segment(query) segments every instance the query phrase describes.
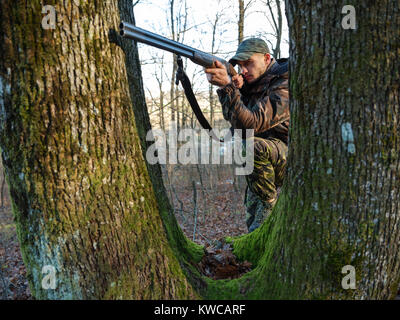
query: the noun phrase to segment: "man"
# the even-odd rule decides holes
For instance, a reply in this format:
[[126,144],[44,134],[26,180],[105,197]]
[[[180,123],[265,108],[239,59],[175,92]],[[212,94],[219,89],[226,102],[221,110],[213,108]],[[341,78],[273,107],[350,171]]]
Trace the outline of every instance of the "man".
[[210,83],[220,87],[217,91],[222,107],[224,118],[229,121],[234,129],[254,129],[254,155],[254,171],[246,177],[247,185],[245,197],[246,215],[246,222],[249,232],[255,230],[271,212],[277,200],[277,187],[282,185],[286,164],[288,137],[289,119],[288,64],[287,59],[275,60],[270,54],[267,44],[262,39],[252,38],[244,41],[240,44],[235,55],[230,61],[233,65],[239,64],[241,74],[230,78],[224,65],[216,61],[215,68],[206,68],[207,77]]

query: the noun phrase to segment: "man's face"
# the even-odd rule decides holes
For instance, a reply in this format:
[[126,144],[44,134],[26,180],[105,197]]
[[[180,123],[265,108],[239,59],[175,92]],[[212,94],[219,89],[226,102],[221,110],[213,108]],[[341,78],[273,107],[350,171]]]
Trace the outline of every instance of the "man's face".
[[271,58],[270,54],[254,53],[248,60],[242,61],[238,61],[237,63],[240,67],[240,71],[244,78],[249,84],[257,80],[261,75],[265,73],[269,64],[270,64]]

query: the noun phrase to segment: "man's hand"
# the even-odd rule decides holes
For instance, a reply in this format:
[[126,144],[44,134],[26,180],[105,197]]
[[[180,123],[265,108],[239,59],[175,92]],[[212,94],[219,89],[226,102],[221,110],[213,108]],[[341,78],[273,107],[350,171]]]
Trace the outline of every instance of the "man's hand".
[[207,68],[204,71],[206,72],[208,81],[212,84],[221,87],[223,87],[231,83],[231,79],[228,74],[225,65],[218,61],[215,61],[215,67]]
[[244,84],[244,80],[242,75],[240,74],[236,74],[236,75],[232,77],[232,83],[234,84],[235,88],[239,89],[242,88],[243,84]]

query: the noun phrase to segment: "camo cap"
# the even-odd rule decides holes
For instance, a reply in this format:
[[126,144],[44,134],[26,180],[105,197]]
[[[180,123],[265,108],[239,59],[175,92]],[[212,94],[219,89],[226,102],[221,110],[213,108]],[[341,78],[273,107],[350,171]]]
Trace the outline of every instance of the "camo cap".
[[239,61],[243,61],[247,60],[255,53],[260,53],[264,54],[266,53],[270,53],[268,46],[265,41],[259,38],[249,38],[240,43],[240,44],[236,52],[235,56],[230,59],[229,61],[232,65],[236,65],[238,60]]

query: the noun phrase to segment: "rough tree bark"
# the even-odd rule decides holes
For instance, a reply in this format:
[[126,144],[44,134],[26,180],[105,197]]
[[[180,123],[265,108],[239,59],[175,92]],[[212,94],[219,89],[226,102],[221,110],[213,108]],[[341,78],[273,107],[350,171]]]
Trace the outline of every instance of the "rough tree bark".
[[[271,216],[255,232],[232,240],[236,256],[253,262],[254,269],[239,279],[215,281],[199,276],[189,263],[198,261],[203,251],[183,236],[172,214],[159,180],[157,167],[146,166],[142,155],[146,147],[143,137],[147,126],[137,56],[133,43],[124,41],[121,48],[107,41],[108,30],[116,28],[121,17],[132,22],[129,1],[93,1],[89,4],[65,1],[57,6],[58,15],[63,18],[54,31],[40,29],[42,3],[38,0],[16,5],[12,0],[3,1],[0,16],[1,52],[3,59],[0,63],[0,144],[24,259],[28,269],[33,294],[38,298],[241,298],[345,298],[382,299],[394,296],[399,279],[400,214],[399,209],[400,138],[399,125],[399,72],[400,14],[399,3],[392,1],[356,5],[357,30],[343,30],[341,24],[341,6],[335,1],[316,2],[286,1],[291,40],[291,115],[289,167],[279,200]],[[42,290],[41,271],[44,265],[53,265],[57,271],[57,289]],[[346,265],[353,265],[356,271],[356,289],[343,290],[341,269]],[[136,112],[139,120],[145,120],[141,127],[135,125]],[[157,201],[150,180],[157,194],[165,197]]]
[[[211,46],[211,50],[210,54],[215,55],[216,55],[217,51],[216,44],[216,40],[218,24],[220,21],[223,14],[223,10],[222,13],[220,12],[215,13],[214,19],[212,22],[212,35]],[[214,125],[214,115],[216,102],[214,90],[214,86],[211,84],[209,84],[209,94],[210,116],[210,124],[212,128]]]
[[[244,291],[247,298],[327,298],[388,299],[396,294],[400,273],[399,245],[400,241],[400,158],[400,109],[399,72],[400,14],[399,1],[355,3],[357,26],[355,30],[342,28],[342,7],[350,3],[343,1],[307,1],[291,0],[286,2],[290,32],[290,62],[291,122],[287,178],[274,212],[257,231],[235,242],[236,254],[257,264],[257,268],[236,282],[236,292]],[[356,273],[356,289],[343,289],[341,283],[344,276],[341,272],[345,265],[353,265]]]
[[[183,263],[183,256],[178,258],[173,252],[185,252],[185,239],[168,243],[169,235],[176,231],[173,224],[163,225],[161,215],[166,222],[171,218],[166,206],[158,207],[144,159],[139,136],[144,137],[145,124],[136,127],[134,109],[143,109],[144,100],[136,49],[132,43],[123,42],[126,56],[120,47],[109,41],[109,29],[117,30],[121,18],[133,22],[132,1],[49,1],[45,3],[56,6],[57,23],[55,30],[44,30],[41,25],[43,1],[2,1],[0,16],[0,50],[2,58],[0,64],[1,113],[0,142],[23,258],[26,265],[32,294],[37,298],[67,299],[72,298],[151,298],[193,298],[198,296],[185,277],[179,262]],[[56,288],[46,290],[42,287],[43,269],[46,264],[55,268]],[[191,245],[193,253],[198,249]]]

